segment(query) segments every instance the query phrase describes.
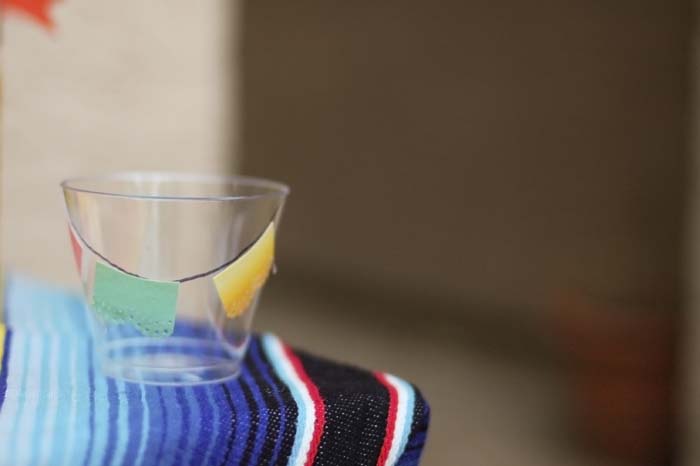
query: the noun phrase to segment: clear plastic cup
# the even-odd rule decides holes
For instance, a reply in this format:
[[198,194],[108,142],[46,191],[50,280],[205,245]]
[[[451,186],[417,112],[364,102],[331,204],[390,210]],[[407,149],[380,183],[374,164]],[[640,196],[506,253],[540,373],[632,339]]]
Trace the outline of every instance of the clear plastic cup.
[[252,320],[262,287],[273,264],[274,236],[288,191],[284,184],[257,178],[151,173],[126,173],[98,177],[70,179],[62,183],[73,251],[90,313],[95,342],[102,370],[106,375],[136,382],[165,385],[187,385],[216,382],[238,375],[249,339]]

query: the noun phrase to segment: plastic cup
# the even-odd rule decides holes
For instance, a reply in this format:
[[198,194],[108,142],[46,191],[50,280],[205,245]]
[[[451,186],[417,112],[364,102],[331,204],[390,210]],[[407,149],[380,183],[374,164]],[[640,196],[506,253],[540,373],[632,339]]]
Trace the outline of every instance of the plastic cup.
[[66,204],[71,242],[88,308],[97,353],[102,371],[108,376],[141,383],[165,385],[188,385],[218,382],[238,375],[249,339],[252,321],[261,290],[273,265],[274,238],[288,190],[284,184],[258,178],[154,173],[125,173],[98,177],[69,179],[61,184]]

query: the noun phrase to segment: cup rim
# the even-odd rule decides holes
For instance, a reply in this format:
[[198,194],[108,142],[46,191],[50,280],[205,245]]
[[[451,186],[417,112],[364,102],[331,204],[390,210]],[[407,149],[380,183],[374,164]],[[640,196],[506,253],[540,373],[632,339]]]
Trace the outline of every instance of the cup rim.
[[[286,197],[290,190],[289,186],[281,182],[263,178],[238,175],[201,174],[177,172],[140,171],[130,171],[91,176],[83,176],[67,178],[60,183],[60,187],[65,191],[76,192],[109,197],[139,200],[192,201],[224,201],[249,200],[265,198]],[[97,189],[87,189],[76,185],[88,181],[96,182],[103,181],[150,181],[157,182],[168,181],[210,183],[234,184],[261,188],[266,192],[242,195],[193,195],[130,194]]]

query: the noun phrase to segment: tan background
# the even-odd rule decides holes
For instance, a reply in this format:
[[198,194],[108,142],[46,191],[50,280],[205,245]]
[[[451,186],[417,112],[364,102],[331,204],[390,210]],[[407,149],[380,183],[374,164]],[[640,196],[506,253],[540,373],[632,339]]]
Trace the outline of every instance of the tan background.
[[136,169],[217,172],[231,168],[230,143],[235,143],[236,109],[236,82],[229,68],[236,44],[235,25],[238,4],[222,0],[197,2],[183,0],[155,1],[126,0],[114,1],[71,0],[57,4],[53,9],[57,27],[51,34],[18,17],[10,16],[6,22],[3,52],[4,60],[5,95],[3,149],[4,153],[2,210],[4,260],[10,269],[66,284],[76,285],[58,183],[64,177]]

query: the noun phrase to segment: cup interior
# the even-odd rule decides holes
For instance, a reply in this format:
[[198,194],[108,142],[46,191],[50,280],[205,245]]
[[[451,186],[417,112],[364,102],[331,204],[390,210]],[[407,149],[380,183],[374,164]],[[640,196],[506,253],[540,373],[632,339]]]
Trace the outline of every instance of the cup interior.
[[[235,375],[245,352],[253,316],[262,286],[250,285],[262,275],[255,275],[252,265],[237,266],[266,232],[277,228],[288,189],[281,183],[253,178],[138,173],[66,180],[62,185],[76,260],[87,302],[91,310],[94,331],[103,368],[109,375],[139,382],[176,385],[211,382]],[[214,277],[234,266],[234,286],[250,286],[248,295],[229,291],[232,296],[248,296],[242,311],[233,314],[225,309],[220,281],[216,283]]]

